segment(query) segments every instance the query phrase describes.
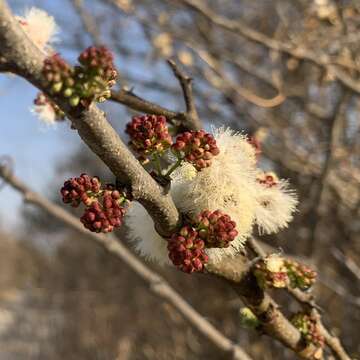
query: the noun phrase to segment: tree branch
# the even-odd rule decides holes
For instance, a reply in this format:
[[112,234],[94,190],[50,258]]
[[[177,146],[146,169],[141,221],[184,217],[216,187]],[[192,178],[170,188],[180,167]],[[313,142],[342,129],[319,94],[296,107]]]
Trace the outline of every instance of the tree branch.
[[186,114],[189,122],[193,124],[194,128],[198,129],[202,128],[200,120],[196,109],[195,102],[193,95],[192,84],[192,78],[183,73],[174,61],[169,59],[168,63],[180,84],[182,89],[186,107]]
[[[323,324],[319,312],[320,307],[316,303],[314,297],[311,293],[305,293],[298,290],[300,289],[293,289],[289,287],[286,289],[290,295],[306,308],[311,310],[315,316],[317,320],[318,324],[327,344],[335,355],[341,360],[352,360],[347,354],[340,341],[337,337],[331,335],[330,333]],[[250,238],[247,244],[256,255],[263,257],[267,255],[258,242],[254,238]]]
[[[67,115],[82,139],[96,155],[98,155],[109,168],[119,181],[131,188],[133,197],[143,205],[153,219],[157,229],[162,234],[168,236],[176,229],[180,222],[180,216],[170,196],[164,193],[163,188],[153,180],[131,153],[107,120],[104,114],[92,103],[88,109],[75,110],[70,107],[68,103],[47,93],[49,97],[53,99]],[[32,43],[23,32],[14,18],[4,0],[0,0],[0,41],[2,45],[0,53],[12,67],[15,73],[25,78],[46,93],[42,75],[44,56]]]

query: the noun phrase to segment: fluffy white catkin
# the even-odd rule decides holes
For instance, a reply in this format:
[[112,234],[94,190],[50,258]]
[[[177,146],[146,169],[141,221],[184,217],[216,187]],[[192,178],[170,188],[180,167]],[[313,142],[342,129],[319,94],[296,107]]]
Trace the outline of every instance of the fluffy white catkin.
[[59,30],[54,18],[45,11],[36,7],[32,7],[24,12],[24,16],[16,16],[19,23],[26,34],[35,45],[43,52],[49,56],[53,51],[50,45],[57,41],[56,36]]
[[[228,214],[237,225],[238,237],[233,240],[228,248],[216,248],[206,249],[211,264],[222,261],[224,257],[235,256],[243,246],[247,238],[251,235],[254,225],[257,224],[261,232],[272,233],[286,227],[291,220],[297,204],[296,194],[290,190],[286,181],[281,180],[274,186],[268,187],[259,183],[256,176],[261,172],[258,168],[254,148],[243,134],[228,129],[221,128],[214,131],[214,136],[221,153],[213,157],[211,167],[198,171],[190,164],[185,162],[173,172],[170,192],[178,210],[193,217],[206,209],[213,211],[218,209]],[[170,263],[168,256],[167,243],[155,230],[152,219],[141,205],[133,204],[128,217],[127,224],[130,229],[130,237],[140,255],[159,264],[166,264]]]
[[284,180],[280,180],[275,186],[267,187],[261,184],[258,184],[258,190],[255,198],[257,206],[255,212],[255,220],[259,228],[259,232],[268,234],[275,233],[282,229],[287,227],[289,223],[292,219],[298,203],[297,197],[294,191],[289,188],[288,182]]

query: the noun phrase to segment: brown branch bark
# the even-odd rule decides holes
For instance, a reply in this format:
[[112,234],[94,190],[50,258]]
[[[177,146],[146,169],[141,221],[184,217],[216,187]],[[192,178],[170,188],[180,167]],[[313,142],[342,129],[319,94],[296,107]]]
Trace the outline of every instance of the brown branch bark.
[[183,72],[177,65],[174,60],[168,60],[168,63],[180,84],[182,89],[186,107],[186,116],[188,120],[193,126],[194,128],[198,129],[202,128],[200,119],[197,112],[194,99],[192,87],[192,79]]
[[78,219],[57,205],[38,194],[32,191],[22,182],[12,174],[8,167],[0,165],[0,177],[4,179],[13,189],[21,193],[25,202],[32,204],[40,208],[56,218],[68,226],[83,234],[103,247],[110,253],[120,259],[145,281],[151,292],[170,304],[201,334],[227,355],[229,359],[246,360],[251,360],[250,356],[239,346],[226,337],[200,314],[159,275],[150,269],[120,242],[115,236],[92,233],[86,230],[79,221]]

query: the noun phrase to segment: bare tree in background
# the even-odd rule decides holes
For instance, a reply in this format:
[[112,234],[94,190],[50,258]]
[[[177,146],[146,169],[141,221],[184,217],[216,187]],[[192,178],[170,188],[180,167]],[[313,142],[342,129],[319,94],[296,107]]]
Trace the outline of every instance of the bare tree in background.
[[[281,177],[290,178],[299,195],[299,211],[290,227],[285,231],[262,237],[264,244],[250,238],[247,242],[247,252],[207,269],[208,276],[191,276],[181,281],[184,289],[194,283],[199,291],[209,291],[209,299],[217,296],[211,288],[224,291],[220,282],[213,286],[211,278],[224,279],[232,286],[258,322],[257,330],[279,341],[285,347],[245,338],[246,330],[238,330],[237,321],[221,333],[197,313],[189,315],[174,298],[161,292],[162,280],[138,273],[136,262],[128,265],[149,283],[156,294],[169,302],[217,348],[215,355],[195,350],[196,345],[176,356],[160,345],[155,353],[126,355],[131,358],[163,358],[178,358],[250,358],[294,358],[294,354],[307,359],[337,358],[348,359],[360,353],[357,335],[359,328],[359,213],[360,194],[358,96],[360,91],[358,38],[357,31],[360,25],[360,8],[355,1],[211,1],[189,0],[157,1],[113,0],[92,2],[73,0],[72,5],[80,21],[68,46],[79,50],[87,46],[90,39],[95,45],[104,44],[119,57],[118,82],[121,87],[111,91],[111,100],[124,106],[130,114],[138,112],[165,116],[179,133],[185,130],[199,130],[204,125],[229,126],[235,130],[244,130],[262,144],[262,167],[274,169]],[[119,183],[125,184],[130,191],[132,198],[143,205],[154,221],[158,233],[168,238],[177,230],[183,220],[166,189],[168,185],[150,176],[128,150],[102,112],[92,103],[73,107],[66,98],[54,95],[44,81],[43,62],[48,55],[41,52],[25,34],[4,1],[0,1],[0,69],[4,72],[12,72],[25,78],[46,94],[58,111],[65,114],[84,142],[108,167]],[[319,273],[315,294],[288,288],[284,292],[263,290],[254,276],[254,267],[271,253],[277,253],[280,246],[291,259],[313,265]],[[24,193],[25,199],[43,208],[80,231],[82,225],[31,191],[2,166],[0,175],[18,190]],[[326,344],[325,351],[314,341],[308,341],[303,332],[288,320],[295,307],[288,304],[289,294],[311,318]],[[120,245],[109,235],[90,235],[112,253]],[[208,310],[220,321],[229,318],[220,301],[222,311],[210,306]],[[98,352],[98,358],[111,358],[116,350]],[[194,91],[190,79],[176,63],[182,63],[193,79]],[[192,299],[199,310],[204,306],[201,297]],[[115,251],[125,262],[132,255]],[[125,351],[119,350],[118,358],[125,358]],[[128,337],[124,345],[117,345],[122,349],[127,349]],[[165,282],[166,294],[173,291]],[[340,343],[339,337],[350,352],[346,352]],[[340,336],[333,335],[334,323]],[[113,337],[108,346],[113,349],[115,341]],[[102,347],[106,346],[106,339],[101,339]],[[174,59],[167,68],[166,60]],[[138,41],[138,46],[134,46],[131,40]],[[121,66],[121,58],[128,68]],[[238,343],[228,339],[237,337]],[[156,103],[147,99],[159,99]]]

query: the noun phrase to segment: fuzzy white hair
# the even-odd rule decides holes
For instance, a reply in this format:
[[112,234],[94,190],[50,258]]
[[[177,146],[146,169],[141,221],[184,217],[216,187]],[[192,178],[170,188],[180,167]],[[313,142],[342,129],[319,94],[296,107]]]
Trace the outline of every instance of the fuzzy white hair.
[[258,184],[258,189],[256,197],[256,202],[257,204],[255,214],[255,220],[259,228],[259,232],[268,234],[275,233],[282,229],[287,227],[289,223],[292,219],[298,203],[297,197],[294,191],[289,188],[288,182],[284,180],[280,180],[275,186],[267,187],[261,184]]
[[158,234],[154,227],[154,222],[143,206],[137,202],[133,202],[126,216],[126,223],[129,228],[129,237],[139,255],[150,261],[155,262],[161,265],[170,264],[170,261],[168,257],[167,241]]
[[35,7],[31,7],[30,9],[26,10],[23,16],[18,16],[16,17],[19,23],[26,34],[35,45],[43,52],[47,55],[50,55],[53,51],[50,45],[57,41],[56,35],[59,33],[59,29],[55,21],[54,17],[50,16],[45,10],[39,9]]
[[41,122],[47,125],[51,125],[52,126],[56,124],[56,116],[55,112],[53,108],[50,104],[46,103],[47,104],[39,105],[35,105],[30,109],[31,113],[35,114],[39,119]]
[[[271,233],[287,226],[297,205],[297,198],[293,191],[289,189],[286,181],[281,180],[277,185],[269,188],[256,182],[258,171],[256,164],[255,150],[244,135],[225,128],[221,128],[214,131],[214,136],[221,153],[213,158],[211,166],[198,172],[191,164],[185,162],[173,172],[170,192],[177,208],[183,213],[194,216],[206,209],[213,211],[219,209],[226,213],[236,222],[238,234],[237,239],[233,240],[228,248],[216,248],[206,249],[210,263],[216,263],[222,261],[225,257],[236,256],[252,232],[255,222],[262,232]],[[140,204],[134,203],[130,209],[127,223],[130,229],[130,237],[140,255],[159,264],[169,264],[167,242],[155,230],[153,221],[146,211]]]
[[[257,187],[256,180],[256,163],[255,150],[244,135],[228,129],[221,128],[214,131],[214,136],[221,153],[213,158],[211,166],[200,171],[191,180],[184,174],[189,174],[189,167],[186,163],[180,167],[176,173],[173,194],[175,205],[183,212],[194,216],[206,209],[213,211],[218,209],[223,211],[231,217],[237,224],[238,235],[228,248],[221,249],[215,248],[206,250],[210,262],[215,263],[221,261],[224,256],[235,256],[243,246],[252,229],[256,205],[254,200]],[[181,180],[176,184],[177,178]]]

